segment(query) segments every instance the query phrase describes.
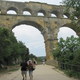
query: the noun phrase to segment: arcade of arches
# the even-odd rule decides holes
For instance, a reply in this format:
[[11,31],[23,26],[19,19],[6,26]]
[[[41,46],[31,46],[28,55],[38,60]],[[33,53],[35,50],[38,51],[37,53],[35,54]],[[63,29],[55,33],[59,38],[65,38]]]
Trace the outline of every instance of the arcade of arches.
[[[11,30],[16,26],[21,24],[25,24],[29,25],[34,26],[41,32],[44,38],[46,51],[46,56],[47,60],[51,60],[53,59],[52,54],[51,54],[54,48],[56,48],[58,40],[57,41],[57,36],[60,26],[68,25],[72,22],[71,21],[69,18],[69,13],[64,13],[64,11],[65,7],[64,7],[60,5],[61,6],[54,5],[50,5],[45,3],[33,2],[16,2],[4,1],[0,1],[0,27],[4,27],[9,29]],[[71,28],[76,32],[79,37],[80,35],[79,30],[77,31],[75,27],[69,27]],[[16,14],[8,14],[9,9],[10,10],[12,10],[16,12]],[[27,13],[28,11],[29,15],[25,15],[23,14]],[[42,14],[42,16],[38,15],[41,14]],[[64,15],[66,16],[68,17],[64,17]],[[54,15],[56,16],[51,16]]]

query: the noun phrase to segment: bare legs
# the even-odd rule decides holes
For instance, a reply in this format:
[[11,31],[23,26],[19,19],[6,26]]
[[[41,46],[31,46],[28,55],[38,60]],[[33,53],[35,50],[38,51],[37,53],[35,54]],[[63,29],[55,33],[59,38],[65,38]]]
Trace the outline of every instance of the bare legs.
[[27,80],[27,71],[22,71],[22,74],[23,80]]
[[[23,80],[27,80],[27,71],[23,71],[21,72],[22,74]],[[33,80],[33,71],[29,71],[29,74],[30,80]]]
[[29,74],[30,80],[33,80],[33,71],[29,71]]

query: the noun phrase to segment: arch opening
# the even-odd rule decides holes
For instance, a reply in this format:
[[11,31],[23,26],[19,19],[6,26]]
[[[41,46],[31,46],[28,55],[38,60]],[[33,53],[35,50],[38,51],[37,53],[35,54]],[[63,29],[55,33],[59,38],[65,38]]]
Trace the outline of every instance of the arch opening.
[[23,15],[30,15],[32,14],[28,11],[23,11]]
[[38,16],[44,16],[44,14],[40,12],[39,11]]
[[67,26],[64,26],[60,28],[58,34],[58,38],[57,36],[58,40],[61,38],[63,38],[65,41],[67,37],[72,37],[70,36],[78,37],[77,33],[72,29]]
[[12,10],[8,10],[7,13],[7,14],[11,14],[16,15],[17,14],[16,11]]
[[63,16],[63,18],[70,18],[70,14],[68,13],[64,13]]
[[40,31],[40,30],[33,26],[25,24],[17,24],[19,25],[15,25],[12,31],[13,31],[18,41],[22,41],[29,49],[30,50],[30,54],[33,54],[37,56],[45,56],[46,55],[45,52],[45,48],[44,39]]
[[17,13],[17,9],[13,7],[9,7],[11,8],[7,9],[7,14],[12,14],[16,15]]
[[44,10],[39,10],[37,14],[39,16],[45,16],[46,14]]
[[76,16],[74,16],[74,19],[78,19],[78,17]]
[[28,8],[25,8],[23,11],[23,15],[31,15],[32,11]]
[[59,12],[55,10],[54,10],[51,12],[51,17],[56,17],[57,19]]
[[64,14],[63,17],[64,18],[66,18],[67,20],[68,16]]
[[55,14],[51,13],[51,17],[53,17],[57,18],[57,16]]

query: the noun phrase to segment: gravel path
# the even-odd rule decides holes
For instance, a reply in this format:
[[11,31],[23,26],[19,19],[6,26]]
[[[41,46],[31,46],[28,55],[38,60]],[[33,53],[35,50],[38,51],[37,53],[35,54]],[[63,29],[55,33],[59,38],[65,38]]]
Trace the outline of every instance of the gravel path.
[[[36,69],[33,73],[34,73],[34,79],[32,80],[77,80],[72,78],[67,77],[64,73],[56,69],[52,66],[46,65],[38,65],[37,64]],[[21,72],[19,69],[18,71],[12,72],[6,73],[8,74],[0,75],[0,80],[22,80]],[[27,74],[27,80],[29,80],[29,74]]]

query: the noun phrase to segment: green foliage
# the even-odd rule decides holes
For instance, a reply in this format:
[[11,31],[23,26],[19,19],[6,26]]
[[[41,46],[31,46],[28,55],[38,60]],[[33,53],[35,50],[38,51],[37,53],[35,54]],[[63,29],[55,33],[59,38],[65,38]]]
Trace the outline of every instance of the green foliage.
[[13,64],[14,61],[16,64],[17,60],[21,59],[20,60],[26,59],[29,54],[29,50],[22,42],[18,42],[14,36],[14,34],[12,32],[5,28],[1,28],[0,26],[0,64],[5,64],[10,65],[8,64]]
[[76,9],[76,8],[80,6],[80,0],[63,0],[63,4],[66,4],[68,6],[66,7],[71,7]]
[[[75,38],[72,36],[70,37],[69,37],[65,40],[64,41],[61,37],[59,44],[58,42],[58,48],[57,46],[56,50],[53,51],[53,55],[56,60],[58,60],[58,61],[60,65],[59,66],[63,69],[65,69],[69,72],[65,72],[67,73],[71,76],[75,75],[75,76],[79,75],[80,77],[80,73],[77,72],[80,71],[80,38]],[[72,72],[73,70],[75,73],[74,75]]]
[[[70,9],[73,9],[71,15],[72,25],[74,30],[78,33],[80,32],[80,0],[63,0],[63,3],[66,7],[67,11],[70,11]],[[74,63],[80,65],[80,38],[74,39],[75,38],[72,39],[71,37],[71,43],[67,43],[66,47],[68,47],[67,51],[68,49],[68,52],[72,55],[70,55],[72,59],[72,63]],[[75,20],[75,15],[77,18],[77,20]],[[65,40],[69,42],[69,39]],[[75,29],[75,27],[76,27],[76,28]],[[66,53],[66,50],[65,51]]]
[[[80,31],[80,0],[63,0],[63,4],[67,7],[66,8],[65,12],[69,12],[70,14],[70,18],[72,22],[71,21],[71,25],[74,31],[75,30],[78,34]],[[76,18],[77,18],[77,19],[76,20]],[[76,28],[75,29],[75,27],[76,27]]]
[[[3,28],[0,28],[0,58],[2,61],[3,57],[8,57],[11,53],[10,47],[11,43],[10,39],[9,36],[10,38],[9,34],[10,34],[8,30]],[[7,51],[7,49],[8,49],[8,50]],[[6,54],[6,52],[7,52],[7,53]]]
[[[71,37],[66,39],[67,40],[64,40],[61,38],[57,49],[55,50],[53,54],[55,58],[56,56],[59,60],[59,61],[71,63],[75,63],[74,62],[80,65],[80,56],[79,58],[80,54],[80,39],[78,38],[74,38],[72,35]],[[75,61],[76,59],[77,61],[78,62]]]
[[28,59],[29,55],[29,49],[27,48],[26,47],[22,42],[19,42],[18,45],[18,49],[19,53],[21,56],[22,60]]
[[[75,76],[79,78],[80,78],[79,75],[80,77],[80,38],[75,38],[72,36],[71,38],[67,38],[67,40],[60,39],[60,41],[58,47],[60,49],[56,49],[55,52],[57,53],[53,54],[55,53],[52,54],[55,55],[55,56],[60,63],[61,64],[60,67],[64,69],[65,66],[67,70],[66,71],[67,74],[71,76]],[[65,12],[67,13],[68,11],[70,14],[70,18],[72,22],[71,23],[71,28],[79,34],[80,32],[80,0],[63,0],[63,3],[66,8]],[[78,18],[75,18],[76,17]],[[56,51],[57,50],[59,51]]]

